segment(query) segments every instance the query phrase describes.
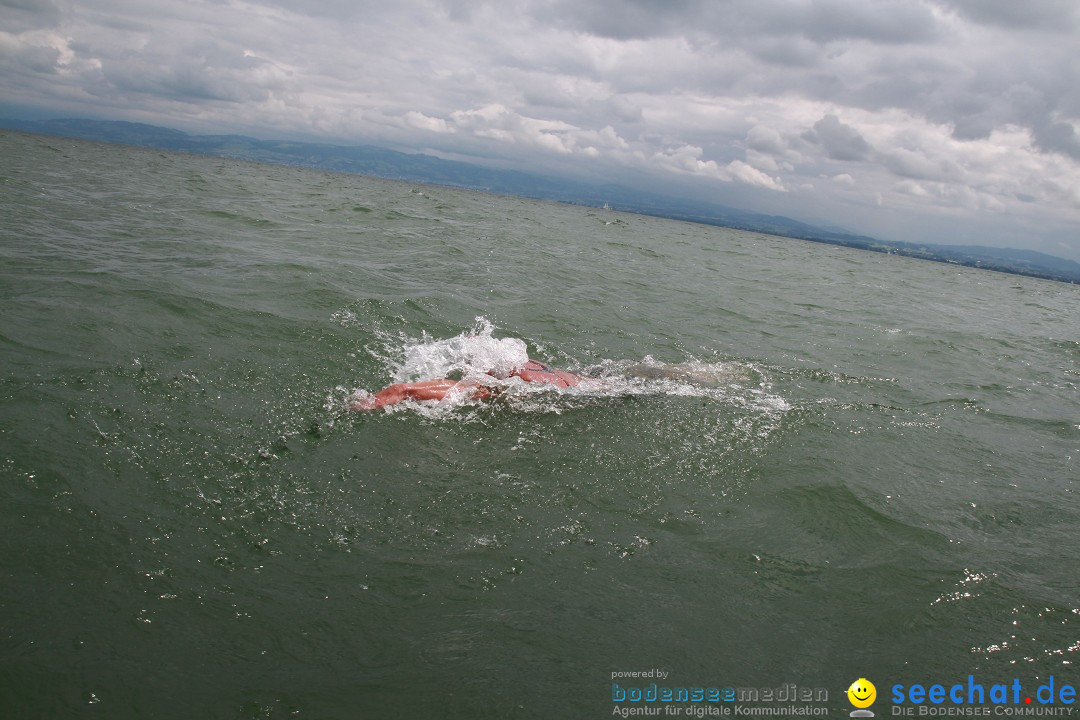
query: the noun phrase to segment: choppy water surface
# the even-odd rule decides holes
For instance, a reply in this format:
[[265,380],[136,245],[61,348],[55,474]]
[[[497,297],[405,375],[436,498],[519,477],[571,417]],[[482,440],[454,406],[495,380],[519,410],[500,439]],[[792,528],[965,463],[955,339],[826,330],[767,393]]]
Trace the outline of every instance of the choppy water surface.
[[[842,691],[857,677],[873,678],[881,698],[893,683],[1010,682],[1076,681],[1080,651],[1079,472],[1080,292],[1072,286],[658,219],[432,187],[0,132],[0,694],[12,717],[596,717],[611,716],[611,673],[663,667],[674,685],[828,687],[833,716],[850,710]],[[475,370],[462,345],[522,339],[530,356],[601,381],[565,391],[515,383],[495,402],[408,403],[389,411],[349,412],[348,403],[391,382]],[[626,377],[632,365],[687,367],[687,377]]]

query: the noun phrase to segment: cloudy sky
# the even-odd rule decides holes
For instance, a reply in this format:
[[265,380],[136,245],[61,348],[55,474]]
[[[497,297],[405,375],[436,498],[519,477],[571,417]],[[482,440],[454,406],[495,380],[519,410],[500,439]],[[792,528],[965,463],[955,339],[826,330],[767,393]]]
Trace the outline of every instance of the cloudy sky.
[[378,144],[491,164],[630,184],[862,232],[888,239],[1009,245],[1080,259],[1080,2],[1071,0],[335,0],[0,0],[0,114],[143,120],[195,132],[238,132],[265,138],[317,139],[345,144]]

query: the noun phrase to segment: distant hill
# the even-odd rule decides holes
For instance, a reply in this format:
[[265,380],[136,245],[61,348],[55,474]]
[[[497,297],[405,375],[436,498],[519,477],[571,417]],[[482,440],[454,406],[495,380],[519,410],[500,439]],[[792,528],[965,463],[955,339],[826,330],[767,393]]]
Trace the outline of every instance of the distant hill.
[[403,153],[373,146],[342,146],[327,144],[263,140],[237,135],[193,135],[177,130],[140,123],[75,119],[33,121],[0,119],[0,127],[21,131],[264,162],[450,186],[599,207],[607,204],[620,210],[661,217],[746,230],[823,243],[1080,284],[1080,263],[1033,251],[977,246],[955,246],[881,241],[874,238],[819,228],[787,217],[754,213],[717,205],[654,194],[611,184],[590,184],[517,171],[500,170],[418,154]]
[[592,204],[603,196],[599,188],[526,173],[491,169],[421,154],[409,154],[372,146],[341,146],[325,144],[281,141],[267,141],[239,135],[191,135],[177,130],[139,123],[74,119],[23,121],[0,119],[0,127],[44,134],[272,163],[426,183],[441,184],[514,195]]

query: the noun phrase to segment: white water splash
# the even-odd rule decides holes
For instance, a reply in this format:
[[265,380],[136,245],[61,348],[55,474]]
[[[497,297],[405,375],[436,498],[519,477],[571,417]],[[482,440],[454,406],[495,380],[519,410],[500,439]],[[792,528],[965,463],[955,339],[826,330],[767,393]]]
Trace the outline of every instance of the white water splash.
[[484,317],[477,317],[474,328],[451,338],[439,340],[424,339],[407,341],[404,350],[404,358],[393,370],[393,382],[408,382],[460,375],[464,377],[485,376],[506,379],[512,370],[524,366],[529,360],[525,341],[515,338],[494,338],[494,325]]

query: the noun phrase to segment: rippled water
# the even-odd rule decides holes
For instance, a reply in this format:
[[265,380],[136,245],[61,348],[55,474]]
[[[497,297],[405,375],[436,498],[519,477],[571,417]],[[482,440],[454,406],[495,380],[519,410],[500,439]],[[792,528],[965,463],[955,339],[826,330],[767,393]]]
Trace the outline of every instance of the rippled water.
[[[1077,462],[1080,451],[1080,291],[1074,286],[588,208],[5,132],[0,134],[0,514],[0,699],[15,717],[63,717],[95,711],[106,717],[610,717],[612,672],[664,667],[674,684],[828,687],[832,714],[849,711],[843,691],[858,676],[873,679],[881,696],[894,683],[963,681],[971,673],[987,683],[1074,677],[1080,653]],[[348,400],[399,380],[456,368],[444,349],[469,336],[522,339],[533,357],[605,382],[566,390],[520,386],[496,402],[464,401],[350,413]],[[624,378],[632,364],[694,367],[705,379]]]

